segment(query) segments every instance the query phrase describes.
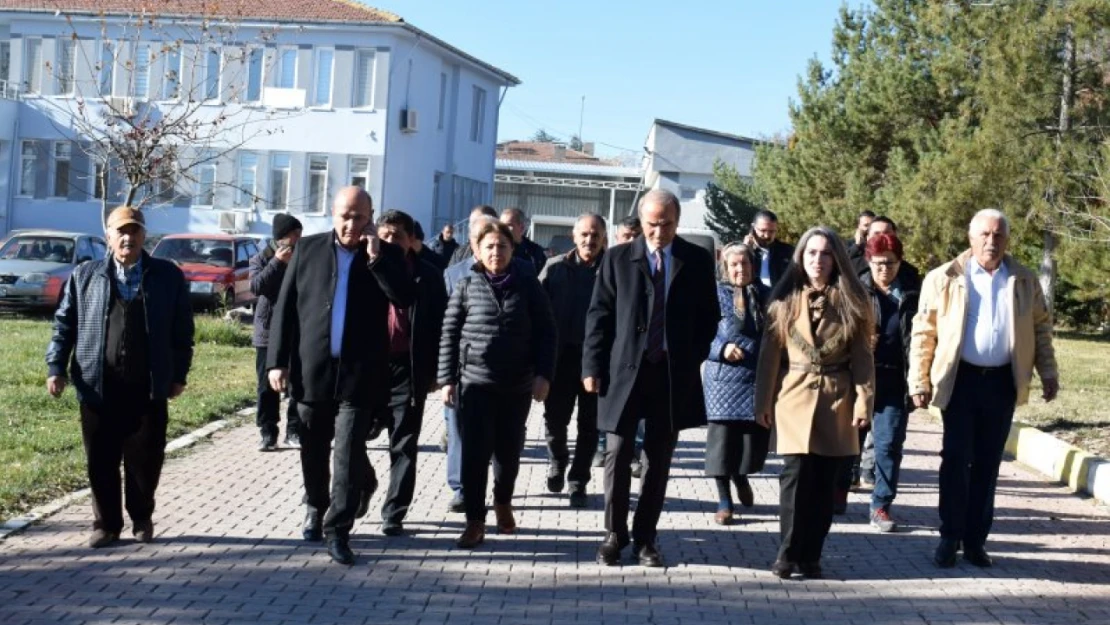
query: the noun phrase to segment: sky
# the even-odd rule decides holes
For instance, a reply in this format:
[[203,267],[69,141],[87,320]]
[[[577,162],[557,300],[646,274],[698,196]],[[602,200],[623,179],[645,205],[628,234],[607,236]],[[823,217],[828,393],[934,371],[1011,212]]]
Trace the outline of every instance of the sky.
[[[532,0],[366,0],[369,5],[396,13],[415,26],[519,78],[523,84],[509,89],[500,111],[499,140],[527,139],[541,128],[563,140],[578,132],[583,95],[582,139],[595,142],[599,154],[612,157],[625,150],[639,152],[655,118],[756,138],[768,137],[789,130],[788,102],[797,95],[797,81],[813,57],[828,62],[832,33],[843,0],[592,0],[559,0],[543,2]],[[864,0],[848,0],[851,8],[859,7]]]

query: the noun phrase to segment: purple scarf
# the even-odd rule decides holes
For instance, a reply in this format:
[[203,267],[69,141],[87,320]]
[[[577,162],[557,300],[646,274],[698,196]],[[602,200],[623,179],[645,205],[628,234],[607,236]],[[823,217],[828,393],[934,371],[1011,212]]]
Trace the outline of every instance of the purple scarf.
[[505,293],[512,287],[513,281],[513,272],[507,269],[505,273],[497,275],[493,274],[488,271],[483,273],[492,288],[499,301],[503,301]]

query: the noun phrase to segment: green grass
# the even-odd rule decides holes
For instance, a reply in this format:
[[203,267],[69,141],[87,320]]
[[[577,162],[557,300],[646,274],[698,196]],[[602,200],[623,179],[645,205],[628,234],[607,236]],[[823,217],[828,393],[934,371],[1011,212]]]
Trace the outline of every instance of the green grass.
[[1110,342],[1106,338],[1072,333],[1059,333],[1054,342],[1062,388],[1057,400],[1047,404],[1040,398],[1041,390],[1039,379],[1035,377],[1030,394],[1030,403],[1017,411],[1015,419],[1042,429],[1087,451],[1110,458],[1110,367]]
[[[71,387],[58,399],[51,398],[45,388],[46,371],[44,355],[51,333],[50,321],[39,318],[2,318],[0,322],[0,343],[3,347],[0,363],[0,521],[25,512],[34,506],[87,485],[76,398]],[[252,403],[255,395],[254,353],[250,347],[250,328],[198,314],[194,360],[186,393],[170,403],[169,438],[173,438]]]

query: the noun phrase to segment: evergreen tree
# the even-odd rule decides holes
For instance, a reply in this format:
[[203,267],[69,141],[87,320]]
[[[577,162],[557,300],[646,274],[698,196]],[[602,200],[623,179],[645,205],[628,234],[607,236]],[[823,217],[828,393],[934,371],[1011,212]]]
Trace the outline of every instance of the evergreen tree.
[[714,181],[708,184],[705,195],[705,201],[707,212],[705,219],[706,225],[724,242],[741,241],[748,232],[755,213],[763,207],[763,200],[758,190],[750,179],[742,176],[728,164],[719,161],[714,164]]

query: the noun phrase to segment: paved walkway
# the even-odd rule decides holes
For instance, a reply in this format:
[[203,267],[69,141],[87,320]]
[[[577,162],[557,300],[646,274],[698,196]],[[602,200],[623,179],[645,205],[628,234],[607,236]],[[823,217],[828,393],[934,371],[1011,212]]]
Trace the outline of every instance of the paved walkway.
[[[204,623],[655,623],[898,624],[969,623],[1110,623],[1110,514],[1009,463],[1002,468],[994,536],[988,546],[997,559],[995,568],[981,571],[962,562],[953,570],[938,570],[929,562],[935,541],[938,427],[918,419],[912,423],[896,516],[905,524],[902,533],[880,536],[867,527],[865,496],[853,494],[848,513],[835,524],[825,552],[826,581],[780,581],[767,572],[777,546],[777,481],[771,474],[753,478],[757,505],[744,513],[744,523],[724,529],[711,524],[715,487],[701,475],[704,431],[685,432],[680,443],[659,541],[670,568],[600,567],[593,560],[602,532],[600,469],[594,469],[590,510],[567,509],[564,498],[546,493],[541,411],[534,409],[515,503],[522,532],[509,538],[490,534],[485,545],[472,553],[452,548],[464,519],[445,510],[444,455],[435,447],[443,427],[439,410],[433,406],[426,417],[416,498],[404,538],[382,537],[374,512],[356,527],[353,544],[360,561],[351,569],[331,564],[321,546],[300,542],[299,460],[295,452],[256,453],[256,430],[247,426],[223,432],[166,466],[156,516],[156,542],[145,546],[128,541],[108,550],[92,551],[84,546],[91,516],[87,503],[74,504],[41,524],[0,543],[0,623]],[[387,464],[381,438],[373,444],[371,459],[380,472]]]

